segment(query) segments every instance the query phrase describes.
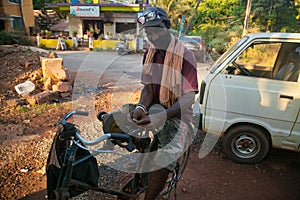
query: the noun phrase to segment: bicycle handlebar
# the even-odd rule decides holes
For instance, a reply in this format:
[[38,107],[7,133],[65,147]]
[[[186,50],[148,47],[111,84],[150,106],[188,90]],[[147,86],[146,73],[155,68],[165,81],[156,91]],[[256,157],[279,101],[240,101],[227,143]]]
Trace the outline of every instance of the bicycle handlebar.
[[94,140],[87,140],[82,137],[79,133],[76,133],[77,138],[85,145],[91,146],[92,145],[98,144],[98,143],[103,141],[107,139],[115,139],[120,141],[124,141],[129,143],[131,139],[129,135],[125,134],[117,133],[108,133],[101,136],[100,136]]
[[89,112],[85,111],[75,111],[77,115],[79,115],[88,116],[89,114]]
[[[133,143],[130,135],[121,133],[107,133],[93,140],[87,140],[81,136],[79,132],[75,132],[76,136],[84,145],[89,145],[89,146],[97,144],[105,140],[109,139],[113,139],[119,141],[119,145],[125,148],[129,151],[132,151],[136,147]],[[85,111],[80,111],[76,110],[70,112],[62,118],[61,123],[64,125],[66,125],[66,121],[73,115],[79,115],[88,116],[89,113]],[[125,142],[128,144],[126,145],[120,144],[120,143]],[[101,121],[98,114],[97,118]]]
[[62,121],[61,121],[63,125],[65,125],[67,120],[73,115],[77,115],[88,116],[89,114],[88,112],[84,111],[75,110],[68,113],[68,114],[63,117]]
[[121,141],[125,141],[128,142],[130,138],[131,137],[127,134],[119,133],[110,133],[111,137],[111,139],[116,139]]

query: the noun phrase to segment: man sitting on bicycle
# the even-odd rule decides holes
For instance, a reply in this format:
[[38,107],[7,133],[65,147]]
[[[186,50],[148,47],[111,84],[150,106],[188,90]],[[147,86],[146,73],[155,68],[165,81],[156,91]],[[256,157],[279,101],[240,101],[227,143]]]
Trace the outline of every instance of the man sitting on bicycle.
[[[145,85],[142,90],[139,103],[136,107],[130,114],[131,119],[136,125],[148,128],[160,128],[157,134],[159,141],[158,150],[153,161],[155,171],[151,172],[150,180],[146,194],[145,199],[149,200],[157,197],[163,188],[168,176],[169,171],[174,169],[176,161],[185,149],[185,140],[189,130],[188,125],[192,119],[192,106],[195,100],[195,95],[198,91],[197,70],[197,64],[194,54],[189,50],[184,47],[183,43],[173,36],[170,32],[170,21],[165,11],[159,7],[148,7],[137,20],[142,26],[151,44],[145,53],[143,59],[143,65],[141,82]],[[150,108],[154,105],[158,105],[163,108],[161,112],[152,113]]]

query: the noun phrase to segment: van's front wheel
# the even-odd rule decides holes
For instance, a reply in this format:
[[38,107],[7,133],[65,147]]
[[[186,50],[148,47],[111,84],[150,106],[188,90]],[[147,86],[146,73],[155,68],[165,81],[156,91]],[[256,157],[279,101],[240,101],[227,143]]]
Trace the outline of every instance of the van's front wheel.
[[248,125],[244,125],[242,126],[234,127],[227,132],[223,138],[223,150],[226,155],[232,160],[239,163],[248,164],[253,164],[259,162],[266,157],[269,151],[270,147],[270,141],[268,136],[263,129],[254,126]]

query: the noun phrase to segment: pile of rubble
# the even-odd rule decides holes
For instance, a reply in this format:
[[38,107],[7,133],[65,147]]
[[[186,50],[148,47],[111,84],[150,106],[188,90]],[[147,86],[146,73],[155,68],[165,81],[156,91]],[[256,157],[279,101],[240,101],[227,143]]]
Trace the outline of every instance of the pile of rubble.
[[48,57],[42,57],[40,58],[43,77],[44,82],[43,91],[37,94],[27,96],[27,100],[31,105],[43,103],[48,103],[54,101],[59,98],[65,98],[71,96],[73,82],[70,79],[66,69],[63,66],[63,60],[62,58],[58,58],[55,53],[51,53]]
[[63,62],[62,58],[58,58],[55,52],[37,51],[33,50],[28,47],[25,47],[17,45],[11,45],[9,46],[0,46],[0,91],[0,104],[12,105],[13,106],[29,104],[32,105],[46,103],[50,103],[58,101],[62,98],[65,98],[71,96],[73,81],[70,80],[70,75],[67,70],[63,66]]

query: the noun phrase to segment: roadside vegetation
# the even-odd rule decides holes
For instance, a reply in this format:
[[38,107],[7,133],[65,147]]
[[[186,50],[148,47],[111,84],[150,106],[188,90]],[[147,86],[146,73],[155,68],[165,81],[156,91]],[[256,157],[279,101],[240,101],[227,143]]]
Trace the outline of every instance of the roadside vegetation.
[[28,38],[30,37],[25,36],[23,32],[13,32],[3,31],[4,30],[0,31],[0,45],[10,45],[17,44],[26,46],[30,46],[33,45],[32,41]]
[[[224,1],[220,0],[179,0],[176,1],[158,0],[156,4],[166,9],[172,21],[173,28],[179,31],[183,15],[185,19],[184,27],[186,28],[191,19],[191,30],[184,29],[184,33],[190,35],[201,35],[205,40],[208,47],[216,49],[219,53],[223,53],[225,51],[234,43],[243,36],[243,31],[246,9],[248,0],[228,0]],[[252,0],[252,4],[247,31],[246,33],[265,32],[300,32],[300,0],[287,1],[285,0]],[[194,16],[194,10],[198,2],[200,1],[200,3]]]

